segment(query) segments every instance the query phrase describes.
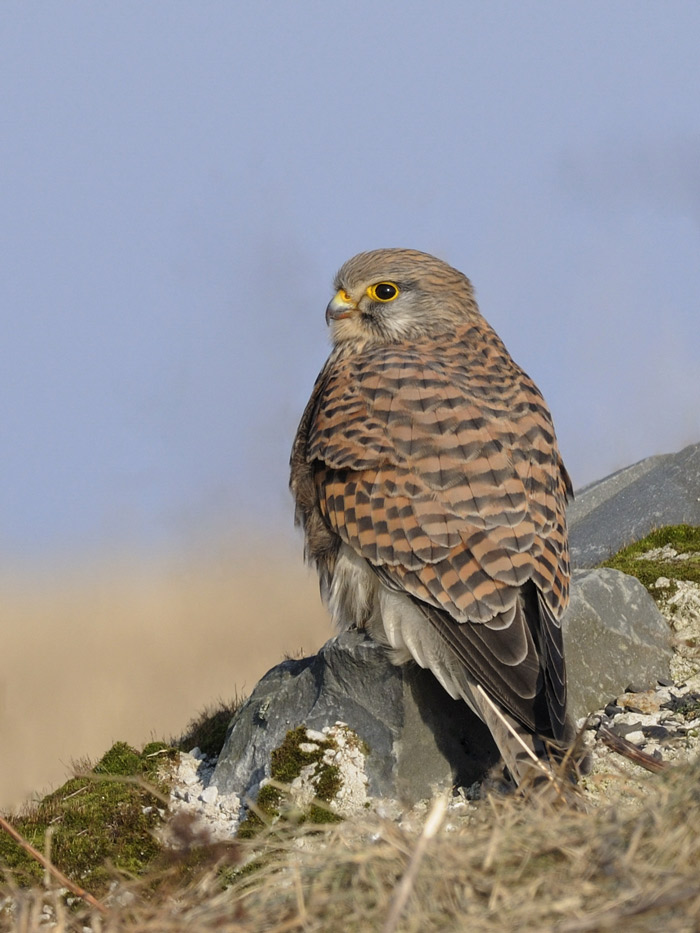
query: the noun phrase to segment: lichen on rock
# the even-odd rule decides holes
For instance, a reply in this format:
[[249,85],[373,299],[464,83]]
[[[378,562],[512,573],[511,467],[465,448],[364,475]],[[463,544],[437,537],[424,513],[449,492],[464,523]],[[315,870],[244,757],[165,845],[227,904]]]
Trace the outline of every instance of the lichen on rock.
[[271,774],[261,782],[256,802],[239,828],[239,835],[243,837],[254,835],[261,828],[266,819],[273,822],[280,818],[321,823],[335,822],[359,811],[368,801],[366,763],[367,748],[357,734],[344,723],[339,721],[318,731],[302,725],[288,731],[283,743],[271,753]]

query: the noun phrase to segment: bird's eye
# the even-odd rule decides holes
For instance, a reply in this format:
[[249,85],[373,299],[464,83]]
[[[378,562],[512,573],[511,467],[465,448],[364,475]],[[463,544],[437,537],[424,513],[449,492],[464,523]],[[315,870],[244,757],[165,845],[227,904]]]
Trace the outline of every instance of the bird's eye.
[[399,290],[397,286],[390,282],[381,282],[371,286],[367,289],[367,293],[371,299],[385,303],[393,300],[399,295]]

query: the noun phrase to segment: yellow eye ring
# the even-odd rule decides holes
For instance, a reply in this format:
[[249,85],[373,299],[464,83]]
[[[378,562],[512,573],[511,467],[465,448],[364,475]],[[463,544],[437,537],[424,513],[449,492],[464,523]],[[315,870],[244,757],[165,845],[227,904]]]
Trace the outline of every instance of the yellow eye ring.
[[382,303],[387,303],[396,299],[399,294],[399,289],[393,282],[380,282],[367,287],[367,295],[374,301]]

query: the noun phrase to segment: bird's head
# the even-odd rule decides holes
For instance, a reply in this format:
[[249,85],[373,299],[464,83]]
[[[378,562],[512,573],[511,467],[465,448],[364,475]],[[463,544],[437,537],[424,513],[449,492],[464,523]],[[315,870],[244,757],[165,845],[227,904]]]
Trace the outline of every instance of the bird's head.
[[326,310],[326,319],[332,330],[332,339],[336,346],[347,343],[360,345],[398,342],[415,339],[422,336],[454,332],[457,327],[480,316],[471,284],[462,273],[432,255],[410,249],[381,249],[356,255],[341,267],[334,281],[336,292]]

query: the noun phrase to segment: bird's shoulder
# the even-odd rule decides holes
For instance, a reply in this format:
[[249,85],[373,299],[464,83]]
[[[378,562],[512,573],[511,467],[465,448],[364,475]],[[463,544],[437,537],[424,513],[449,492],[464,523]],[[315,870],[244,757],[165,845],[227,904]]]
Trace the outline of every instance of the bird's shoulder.
[[370,346],[353,354],[333,353],[317,379],[297,436],[297,453],[335,468],[363,469],[378,463],[411,464],[415,469],[433,469],[425,459],[432,451],[443,458],[459,460],[461,464],[507,449],[517,455],[526,448],[546,452],[555,440],[550,413],[536,385],[509,355],[501,341],[485,322],[471,322],[443,342],[430,338],[413,342]]

